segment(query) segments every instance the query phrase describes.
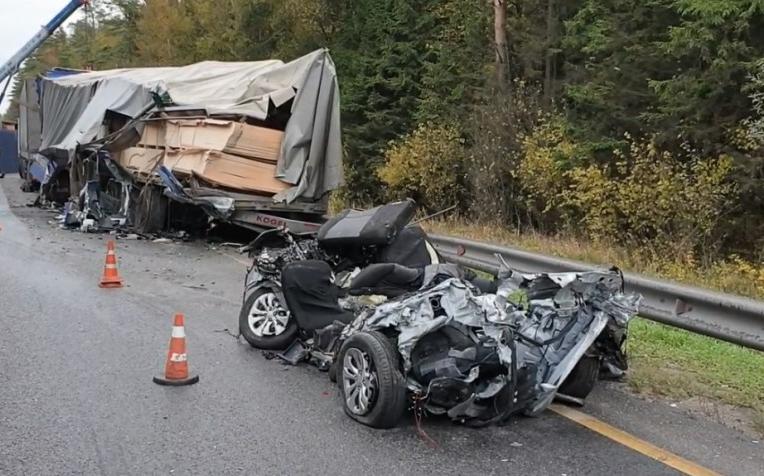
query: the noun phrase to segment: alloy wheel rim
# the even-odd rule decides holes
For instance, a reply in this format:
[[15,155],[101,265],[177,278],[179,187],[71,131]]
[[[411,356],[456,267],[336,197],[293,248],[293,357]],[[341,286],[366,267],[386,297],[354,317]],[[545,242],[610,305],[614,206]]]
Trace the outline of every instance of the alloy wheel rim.
[[343,361],[343,386],[346,405],[351,412],[357,415],[362,416],[370,412],[376,398],[378,390],[377,380],[377,376],[369,356],[364,352],[356,348],[349,348],[345,354]]
[[272,337],[280,335],[286,330],[289,320],[290,314],[283,306],[276,294],[271,292],[262,294],[256,298],[251,307],[248,316],[248,324],[251,331],[258,337]]

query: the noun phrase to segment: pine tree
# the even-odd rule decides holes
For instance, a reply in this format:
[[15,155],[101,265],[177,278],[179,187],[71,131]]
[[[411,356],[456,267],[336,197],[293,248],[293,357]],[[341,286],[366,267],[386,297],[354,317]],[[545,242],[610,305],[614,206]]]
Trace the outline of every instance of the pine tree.
[[491,18],[490,12],[485,6],[471,0],[446,0],[432,8],[433,22],[425,47],[426,53],[422,62],[421,92],[415,117],[418,123],[431,122],[444,122],[459,123],[465,119],[471,107],[478,101],[484,86],[487,82],[486,73],[493,59],[490,42],[486,34]]
[[566,76],[564,87],[564,99],[570,121],[581,137],[590,142],[593,148],[608,151],[622,139],[625,131],[637,136],[646,131],[642,115],[655,109],[658,100],[649,81],[666,79],[672,74],[671,62],[656,50],[656,43],[665,39],[669,28],[675,23],[676,17],[670,9],[670,0],[587,0],[571,19],[565,22],[565,32],[562,44],[565,57],[564,72]]
[[412,130],[422,86],[422,66],[426,51],[426,36],[432,25],[432,17],[426,8],[431,2],[410,2],[403,0],[357,0],[345,4],[342,26],[333,50],[338,69],[342,94],[344,139],[347,155],[345,165],[347,182],[353,185],[347,188],[348,199],[355,202],[367,203],[381,199],[381,190],[376,172],[388,143]]

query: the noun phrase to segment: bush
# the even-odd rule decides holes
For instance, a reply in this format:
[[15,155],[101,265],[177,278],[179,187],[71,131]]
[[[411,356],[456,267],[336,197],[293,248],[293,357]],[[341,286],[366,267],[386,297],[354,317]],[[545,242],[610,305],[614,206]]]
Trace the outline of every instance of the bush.
[[441,210],[456,205],[464,207],[467,190],[464,167],[465,163],[465,151],[462,138],[454,127],[441,125],[426,124],[420,126],[412,133],[390,147],[385,154],[385,163],[378,171],[379,178],[388,186],[389,198],[398,199],[409,197],[417,201],[421,208],[430,212]]
[[680,157],[669,152],[658,150],[653,141],[638,141],[626,136],[629,147],[626,151],[613,151],[614,161],[609,165],[585,164],[587,157],[566,132],[565,124],[560,118],[544,121],[524,139],[518,180],[522,186],[529,214],[547,231],[554,226],[557,231],[567,231],[595,241],[615,241],[657,255],[664,253],[694,253],[715,254],[722,242],[721,223],[735,196],[735,189],[730,179],[733,168],[731,159],[726,156],[711,159],[700,157],[696,151],[685,145]]
[[582,235],[596,242],[621,241],[619,231],[618,182],[609,178],[606,169],[591,165],[590,166],[572,169],[564,175],[568,186],[560,200],[566,219],[565,226],[576,234]]
[[511,95],[496,90],[480,104],[476,105],[464,122],[464,128],[469,137],[468,160],[468,171],[471,192],[470,203],[470,214],[474,219],[506,225],[512,223],[520,227],[529,221],[526,199],[522,191],[522,178],[518,172],[523,146],[522,139],[533,131],[541,116],[540,94],[538,89],[521,81],[514,81]]
[[720,237],[714,235],[719,231],[719,224],[724,214],[730,208],[735,189],[729,180],[732,169],[732,160],[726,156],[710,159],[700,157],[692,150],[687,147],[682,161],[670,153],[658,151],[651,142],[632,142],[628,155],[623,155],[618,163],[618,193],[614,196],[620,219],[619,228],[628,233],[627,241],[640,247],[653,250],[657,253],[701,252],[705,254],[714,254],[721,243]]
[[531,222],[543,231],[549,230],[560,225],[560,212],[568,182],[566,173],[576,161],[576,157],[580,154],[579,148],[571,139],[567,133],[564,121],[558,118],[544,118],[530,134],[521,137],[522,148],[521,159],[518,165],[516,177],[523,189],[527,211]]

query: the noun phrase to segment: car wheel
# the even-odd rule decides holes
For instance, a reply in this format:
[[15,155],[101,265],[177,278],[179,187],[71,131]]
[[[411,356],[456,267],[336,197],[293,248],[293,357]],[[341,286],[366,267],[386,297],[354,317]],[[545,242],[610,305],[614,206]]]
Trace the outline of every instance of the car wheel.
[[600,357],[584,356],[577,364],[559,388],[558,392],[573,397],[580,399],[586,398],[593,389],[598,379],[600,364]]
[[328,372],[328,376],[329,380],[333,383],[337,383],[337,371],[338,363],[336,359],[331,365],[329,368]]
[[240,333],[251,346],[266,350],[282,350],[288,347],[296,338],[298,331],[297,324],[284,304],[281,298],[272,288],[260,288],[251,294],[244,303],[240,312],[239,323]]
[[365,425],[376,428],[392,428],[398,423],[406,408],[406,390],[405,381],[399,369],[397,351],[392,344],[383,334],[376,332],[359,332],[348,338],[343,345],[339,353],[336,370],[336,376],[340,389],[344,410],[348,416]]

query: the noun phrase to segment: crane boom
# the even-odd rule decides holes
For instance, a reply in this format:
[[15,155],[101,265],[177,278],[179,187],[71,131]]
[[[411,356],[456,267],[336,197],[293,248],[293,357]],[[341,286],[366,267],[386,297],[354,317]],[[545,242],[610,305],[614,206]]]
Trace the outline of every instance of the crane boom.
[[90,0],[71,0],[50,22],[43,26],[39,32],[33,37],[16,53],[6,62],[0,66],[0,82],[11,76],[17,72],[23,62],[59,27],[76,11],[81,7],[89,3]]

